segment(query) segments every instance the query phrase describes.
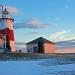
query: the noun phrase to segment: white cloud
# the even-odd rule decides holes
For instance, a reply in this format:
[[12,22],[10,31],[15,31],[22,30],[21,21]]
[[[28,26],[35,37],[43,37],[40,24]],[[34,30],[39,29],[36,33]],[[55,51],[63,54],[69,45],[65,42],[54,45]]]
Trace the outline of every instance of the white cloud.
[[37,19],[34,19],[27,21],[26,25],[27,23],[27,28],[29,26],[31,28],[46,28],[48,26],[45,24],[40,23]]
[[48,27],[48,25],[46,24],[41,23],[36,19],[32,19],[30,20],[29,20],[23,23],[16,23],[14,26],[15,29],[20,28],[26,28],[39,29],[43,29]]
[[49,38],[54,41],[57,42],[57,41],[61,41],[70,40],[75,38],[74,34],[72,34],[70,30],[63,30],[59,32],[56,32],[50,35]]
[[16,7],[6,6],[6,7],[10,14],[11,13],[19,13],[19,11]]

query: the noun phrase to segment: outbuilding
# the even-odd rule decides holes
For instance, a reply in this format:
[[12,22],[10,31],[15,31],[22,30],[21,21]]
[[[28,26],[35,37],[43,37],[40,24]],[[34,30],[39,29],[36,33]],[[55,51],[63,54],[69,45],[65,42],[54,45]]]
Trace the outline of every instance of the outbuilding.
[[27,43],[26,44],[28,53],[54,53],[55,49],[55,43],[52,42],[42,37],[40,37],[36,39]]

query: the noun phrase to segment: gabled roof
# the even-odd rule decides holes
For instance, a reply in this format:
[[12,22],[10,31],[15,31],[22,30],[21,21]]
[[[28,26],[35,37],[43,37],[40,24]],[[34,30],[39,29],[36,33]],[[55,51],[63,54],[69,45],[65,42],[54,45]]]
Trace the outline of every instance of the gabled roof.
[[35,44],[41,42],[41,43],[45,43],[56,44],[42,37],[40,37],[36,39],[25,44]]

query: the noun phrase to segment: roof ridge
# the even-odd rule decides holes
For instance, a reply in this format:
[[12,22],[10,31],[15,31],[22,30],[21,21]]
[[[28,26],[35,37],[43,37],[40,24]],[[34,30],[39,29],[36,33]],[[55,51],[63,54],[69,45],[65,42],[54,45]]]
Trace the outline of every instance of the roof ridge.
[[25,44],[36,43],[41,42],[45,43],[45,42],[54,44],[56,44],[42,37],[40,37],[27,43]]

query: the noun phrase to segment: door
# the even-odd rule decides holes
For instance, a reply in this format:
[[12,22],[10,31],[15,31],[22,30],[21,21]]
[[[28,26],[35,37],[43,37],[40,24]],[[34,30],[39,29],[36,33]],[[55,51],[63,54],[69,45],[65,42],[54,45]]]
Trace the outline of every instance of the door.
[[38,53],[38,51],[37,47],[34,47],[34,53]]

